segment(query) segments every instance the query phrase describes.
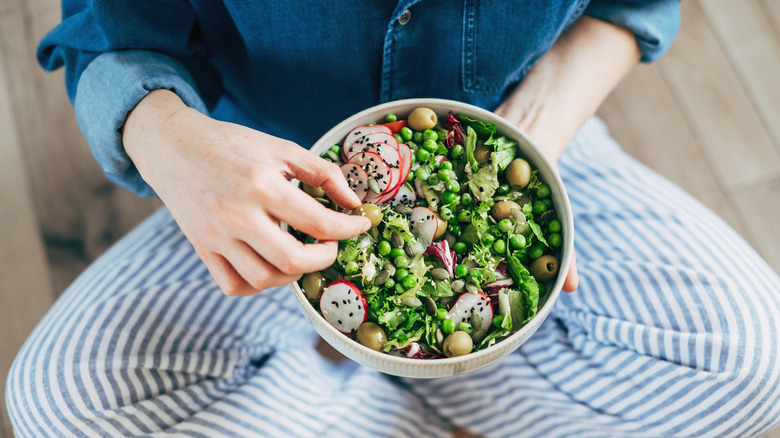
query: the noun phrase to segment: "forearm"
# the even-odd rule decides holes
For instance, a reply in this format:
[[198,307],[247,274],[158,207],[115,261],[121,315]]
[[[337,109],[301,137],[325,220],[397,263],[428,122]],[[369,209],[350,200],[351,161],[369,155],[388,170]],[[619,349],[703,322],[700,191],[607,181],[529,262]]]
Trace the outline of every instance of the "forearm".
[[637,64],[641,55],[634,35],[627,30],[609,23],[584,16],[562,35],[548,53],[544,55],[526,76],[507,100],[496,112],[516,125],[544,150],[548,157],[555,160],[562,154],[581,125],[594,114],[599,105],[630,70]]

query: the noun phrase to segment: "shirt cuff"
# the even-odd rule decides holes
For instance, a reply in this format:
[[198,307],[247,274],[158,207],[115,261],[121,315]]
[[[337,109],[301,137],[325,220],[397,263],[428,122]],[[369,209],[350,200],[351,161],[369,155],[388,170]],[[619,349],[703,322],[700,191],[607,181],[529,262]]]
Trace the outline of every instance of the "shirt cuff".
[[122,128],[131,110],[150,92],[157,89],[167,89],[177,94],[185,104],[205,114],[207,107],[198,92],[194,81],[182,64],[167,55],[146,51],[121,51],[101,54],[88,65],[79,79],[74,105],[77,120],[95,158],[109,180],[142,196],[154,196],[154,191],[141,177],[132,161],[125,151],[122,138]]
[[641,62],[652,62],[661,57],[670,47],[679,29],[680,21],[680,11],[679,0],[642,1],[632,0],[593,0],[586,9],[585,14],[594,18],[609,22],[629,30],[635,35],[639,48],[642,54]]

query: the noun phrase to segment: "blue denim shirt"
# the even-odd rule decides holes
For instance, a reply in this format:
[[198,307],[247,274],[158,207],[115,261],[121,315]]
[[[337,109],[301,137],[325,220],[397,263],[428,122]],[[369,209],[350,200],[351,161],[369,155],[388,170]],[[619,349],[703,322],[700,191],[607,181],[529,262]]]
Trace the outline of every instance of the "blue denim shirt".
[[219,119],[241,123],[296,142],[307,147],[341,119],[379,102],[412,97],[438,97],[464,101],[493,111],[564,30],[584,13],[626,27],[635,34],[645,62],[656,59],[668,49],[679,26],[679,0],[556,0],[540,1],[495,0],[490,2],[429,0],[317,1],[164,0],[153,2],[142,0],[63,0],[63,20],[40,44],[38,58],[44,69],[66,68],[66,84],[80,126],[96,158],[109,179],[140,194],[151,195],[153,190],[143,181],[122,147],[121,129],[128,114],[151,89],[168,89],[177,93],[186,104]]

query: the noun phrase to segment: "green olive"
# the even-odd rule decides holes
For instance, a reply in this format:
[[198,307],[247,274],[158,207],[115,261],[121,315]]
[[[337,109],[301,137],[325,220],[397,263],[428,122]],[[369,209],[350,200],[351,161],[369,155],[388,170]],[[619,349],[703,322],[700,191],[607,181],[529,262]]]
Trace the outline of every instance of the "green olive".
[[471,336],[464,331],[459,330],[452,333],[445,338],[442,346],[442,350],[447,357],[454,357],[461,356],[471,352],[473,347],[473,342]]
[[559,269],[559,262],[556,257],[549,255],[544,255],[535,260],[530,267],[530,272],[538,282],[546,282],[554,279]]
[[494,204],[492,211],[492,215],[495,220],[498,221],[512,217],[511,216],[511,209],[515,208],[522,211],[520,206],[516,202],[509,200],[503,200]]
[[314,272],[304,275],[302,282],[302,287],[308,299],[313,300],[318,299],[326,284],[326,280],[320,272]]
[[479,145],[475,147],[474,155],[475,159],[481,164],[485,164],[488,160],[492,151],[489,147],[483,145]]
[[372,203],[365,203],[358,207],[352,211],[351,215],[356,215],[363,216],[369,218],[373,228],[380,224],[383,218],[383,213],[381,208],[376,205]]
[[378,324],[371,322],[365,322],[357,329],[356,336],[358,342],[367,347],[377,351],[380,351],[382,347],[388,340],[386,333]]
[[423,131],[427,129],[431,129],[435,127],[437,122],[437,117],[434,111],[429,108],[421,107],[412,111],[409,115],[407,121],[409,127],[416,131]]
[[512,187],[521,189],[526,187],[530,181],[531,175],[531,168],[529,163],[525,160],[521,158],[517,158],[512,161],[506,169],[506,177],[508,182]]
[[317,197],[321,198],[325,197],[325,191],[320,187],[316,187],[308,185],[309,184],[302,183],[302,189],[308,194],[313,197]]

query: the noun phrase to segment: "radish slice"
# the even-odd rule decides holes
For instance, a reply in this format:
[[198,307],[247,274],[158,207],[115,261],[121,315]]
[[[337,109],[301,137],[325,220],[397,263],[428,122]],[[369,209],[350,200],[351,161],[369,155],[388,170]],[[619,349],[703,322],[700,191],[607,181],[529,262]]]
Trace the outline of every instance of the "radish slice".
[[393,198],[389,201],[392,208],[398,205],[405,205],[409,207],[414,207],[416,200],[416,195],[406,184],[402,184],[400,189]]
[[376,125],[372,126],[360,126],[355,128],[347,134],[344,140],[343,144],[342,153],[347,160],[346,151],[351,147],[352,143],[364,136],[369,134],[378,133],[383,133],[392,136],[392,131],[388,128],[384,126],[380,125]]
[[380,156],[382,159],[388,166],[391,172],[391,178],[392,184],[383,195],[383,197],[391,198],[391,196],[387,197],[398,185],[400,179],[401,167],[400,156],[398,150],[386,144],[373,143],[364,147],[364,151],[369,152],[373,152]]
[[379,197],[387,192],[388,188],[392,188],[392,174],[390,169],[381,157],[373,152],[364,151],[351,158],[349,162],[357,164],[365,171],[369,178],[373,178],[378,183],[379,193],[369,190],[366,198],[364,202],[375,202]]
[[342,148],[343,155],[347,161],[353,156],[363,150],[367,145],[375,143],[381,144],[385,144],[397,150],[397,142],[394,137],[383,132],[377,132],[375,133],[365,134],[356,139],[347,147]]
[[362,203],[367,196],[369,191],[368,184],[368,177],[366,173],[358,164],[352,163],[347,163],[341,166],[341,170],[349,186],[356,194],[360,199]]
[[400,167],[397,180],[395,177],[396,185],[395,190],[391,190],[389,194],[384,196],[379,200],[380,204],[386,203],[395,198],[407,180],[411,165],[411,160],[412,150],[405,144],[398,144],[398,149],[400,161]]
[[410,219],[410,230],[412,233],[426,248],[432,244],[435,235],[438,227],[438,223],[437,218],[433,211],[426,207],[414,207]]
[[330,324],[343,333],[350,334],[356,331],[367,318],[367,303],[361,291],[352,283],[346,280],[338,280],[328,285],[323,291],[320,298],[320,309],[323,316]]
[[479,314],[482,320],[482,325],[479,327],[473,327],[473,331],[484,330],[489,330],[492,324],[494,314],[490,299],[484,293],[480,292],[473,294],[465,291],[458,299],[448,313],[448,317],[454,321],[456,325],[461,322],[471,323],[471,315],[475,313]]

